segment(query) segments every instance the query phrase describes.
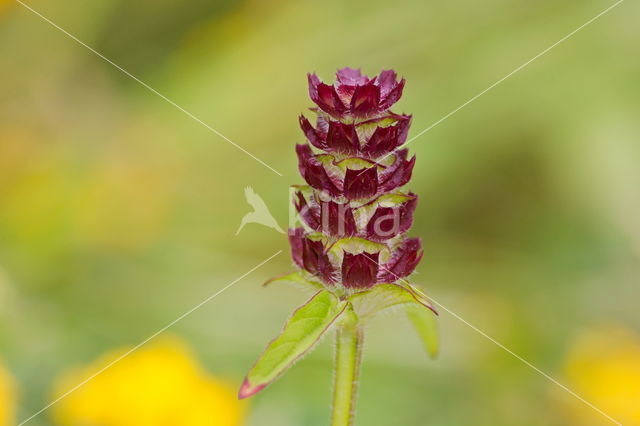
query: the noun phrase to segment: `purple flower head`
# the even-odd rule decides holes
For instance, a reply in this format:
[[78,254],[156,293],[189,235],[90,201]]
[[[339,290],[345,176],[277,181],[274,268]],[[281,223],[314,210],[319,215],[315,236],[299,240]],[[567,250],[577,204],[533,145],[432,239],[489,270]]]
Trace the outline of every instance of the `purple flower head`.
[[314,121],[300,115],[299,122],[307,142],[296,145],[299,172],[307,184],[293,186],[292,203],[298,213],[288,232],[292,258],[298,270],[266,282],[284,282],[313,291],[314,295],[291,315],[279,336],[272,340],[246,377],[239,391],[239,398],[249,397],[264,388],[309,351],[329,329],[336,327],[336,363],[333,423],[352,424],[358,368],[361,356],[363,325],[379,313],[392,309],[404,309],[419,333],[429,354],[434,357],[439,349],[434,317],[437,313],[426,296],[404,279],[415,271],[423,255],[421,239],[408,237],[418,200],[417,195],[403,188],[411,178],[416,159],[402,145],[406,142],[412,116],[392,112],[388,109],[400,99],[405,83],[404,79],[399,80],[393,70],[384,71],[371,78],[352,68],[339,69],[333,85],[324,84],[315,74],[308,74],[310,97],[318,106],[310,109],[318,115]]
[[298,267],[329,288],[340,286],[351,291],[358,291],[369,288],[379,283],[394,283],[412,273],[423,255],[419,239],[405,237],[412,224],[418,196],[401,188],[410,181],[416,157],[409,158],[408,150],[400,148],[406,142],[412,116],[392,112],[388,109],[400,99],[405,83],[404,79],[399,80],[395,72],[388,69],[373,77],[365,76],[358,69],[344,68],[337,72],[335,82],[331,85],[324,83],[314,74],[308,75],[310,97],[317,104],[315,125],[303,116],[299,117],[300,126],[308,142],[296,146],[299,170],[307,185],[298,187],[292,200],[303,225],[289,231],[293,259]]

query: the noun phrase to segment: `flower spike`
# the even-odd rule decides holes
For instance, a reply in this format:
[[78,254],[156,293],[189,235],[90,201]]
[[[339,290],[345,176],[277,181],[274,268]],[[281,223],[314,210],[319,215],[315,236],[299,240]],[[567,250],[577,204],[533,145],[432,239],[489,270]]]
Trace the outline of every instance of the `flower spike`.
[[302,225],[288,231],[292,259],[298,271],[267,281],[271,283],[285,282],[314,293],[313,297],[293,313],[279,336],[269,344],[242,384],[238,397],[244,398],[254,395],[276,379],[298,359],[308,353],[330,328],[337,328],[335,387],[332,426],[352,426],[356,377],[361,356],[363,324],[381,312],[400,308],[408,316],[432,357],[438,353],[438,338],[435,317],[437,313],[429,299],[406,280],[414,271],[423,256],[421,239],[406,236],[412,224],[418,196],[401,188],[410,181],[416,158],[401,147],[406,141],[412,117],[388,110],[401,98],[406,82],[392,70],[384,70],[373,78],[363,74],[360,70],[346,67],[338,70],[334,84],[323,83],[314,73],[307,74],[309,95],[318,108],[311,108],[317,115],[314,125],[304,115],[299,115],[299,125],[308,143],[296,144],[299,171],[308,186],[297,186],[291,199]]

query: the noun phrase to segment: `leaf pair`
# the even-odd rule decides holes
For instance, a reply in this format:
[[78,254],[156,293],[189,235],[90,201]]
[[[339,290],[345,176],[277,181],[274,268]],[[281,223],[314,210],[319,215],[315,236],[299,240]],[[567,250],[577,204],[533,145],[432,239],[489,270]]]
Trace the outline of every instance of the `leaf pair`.
[[338,298],[335,294],[323,288],[321,284],[309,280],[300,272],[296,272],[265,283],[287,283],[296,287],[314,291],[315,295],[291,315],[280,334],[268,346],[246,376],[239,393],[241,399],[254,395],[280,376],[299,359],[309,352],[338,319],[362,324],[382,312],[394,309],[404,310],[418,332],[430,357],[436,357],[438,350],[438,337],[435,317],[436,312],[426,297],[412,286],[403,286],[396,284],[378,284],[369,290],[353,294],[343,299]]

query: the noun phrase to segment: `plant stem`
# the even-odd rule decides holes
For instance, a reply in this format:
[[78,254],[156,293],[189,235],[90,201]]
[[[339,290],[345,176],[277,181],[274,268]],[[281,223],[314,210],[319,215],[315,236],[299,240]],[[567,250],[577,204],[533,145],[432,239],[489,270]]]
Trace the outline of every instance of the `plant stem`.
[[344,325],[337,328],[336,339],[336,346],[334,387],[331,426],[352,426],[354,419],[357,390],[362,354],[364,331],[362,327],[348,325]]

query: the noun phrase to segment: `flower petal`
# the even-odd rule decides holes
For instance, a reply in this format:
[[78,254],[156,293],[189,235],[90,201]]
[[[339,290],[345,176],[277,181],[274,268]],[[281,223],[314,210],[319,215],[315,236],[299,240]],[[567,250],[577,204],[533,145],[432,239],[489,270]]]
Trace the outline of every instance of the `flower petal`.
[[410,193],[414,198],[398,206],[390,207],[384,207],[378,206],[376,210],[369,220],[366,227],[366,232],[367,238],[375,240],[386,240],[394,237],[409,230],[412,224],[413,216],[417,203],[417,198],[414,194]]
[[302,242],[302,257],[304,268],[309,272],[313,274],[318,274],[318,267],[319,259],[323,254],[324,247],[321,241],[313,241],[305,237]]
[[330,121],[329,124],[328,133],[326,139],[326,145],[330,150],[349,155],[358,153],[360,146],[360,144],[356,130],[355,125],[351,124],[347,124],[337,121]]
[[421,242],[420,238],[409,238],[404,241],[401,246],[395,250],[390,260],[380,268],[380,272],[378,276],[378,282],[394,282],[411,274],[423,256],[423,252],[421,248]]
[[309,142],[316,147],[320,149],[326,149],[327,147],[324,139],[304,116],[300,114],[299,120],[300,126],[306,137]]
[[395,71],[391,70],[383,70],[379,75],[377,79],[379,85],[381,90],[381,97],[384,99],[389,93],[397,84],[397,75]]
[[346,203],[338,203],[331,201],[321,201],[320,210],[320,224],[318,229],[325,234],[333,236],[341,237],[354,235],[356,232],[356,226],[352,210],[348,202]]
[[375,284],[378,273],[378,253],[370,254],[368,253],[352,254],[345,251],[342,266],[342,284],[348,288],[369,288]]
[[308,74],[309,90],[309,94],[312,100],[324,111],[332,115],[339,115],[345,111],[346,107],[340,99],[333,86],[330,86],[320,82],[319,78],[314,74]]
[[355,86],[364,84],[368,82],[369,78],[361,73],[361,69],[355,69],[348,67],[344,67],[346,68],[339,69],[336,74],[336,78],[339,83],[345,85],[351,85]]
[[344,182],[344,196],[351,200],[370,197],[376,194],[378,190],[378,182],[377,167],[374,166],[366,169],[347,169],[346,172]]
[[401,98],[403,90],[405,83],[405,79],[403,79],[394,86],[391,90],[382,100],[380,104],[380,109],[385,110],[389,108],[394,104]]
[[314,241],[305,236],[302,228],[297,228],[294,232],[295,237],[300,236],[301,243],[297,244],[295,248],[292,243],[292,250],[299,250],[300,254],[294,254],[294,257],[299,256],[301,263],[296,262],[300,267],[310,273],[319,277],[324,282],[331,285],[335,280],[335,268],[331,263],[323,245],[322,241]]
[[396,125],[398,130],[397,137],[398,141],[397,142],[397,146],[404,144],[407,139],[409,129],[411,125],[412,119],[412,115],[401,115],[399,121]]
[[387,154],[393,151],[399,144],[397,134],[398,136],[398,129],[393,126],[388,127],[377,127],[372,135],[363,149],[363,152],[367,155],[374,158]]
[[337,196],[341,195],[341,191],[336,186],[332,179],[328,175],[324,167],[314,156],[309,145],[303,144],[298,144],[296,147],[296,151],[298,155],[299,163],[299,169],[300,173],[310,186],[320,191],[325,191],[332,196]]
[[288,237],[291,248],[292,259],[297,266],[301,268],[304,268],[302,257],[303,235],[303,228],[297,228],[295,229],[289,229],[288,233]]
[[351,99],[350,109],[352,114],[360,117],[369,115],[378,111],[378,106],[380,99],[380,88],[375,84],[375,80],[372,80],[368,83],[361,86],[357,86]]
[[293,202],[299,215],[304,222],[311,228],[318,231],[320,227],[320,210],[316,203],[307,203],[302,191],[297,191],[294,198]]
[[380,175],[380,191],[387,192],[404,185],[410,180],[416,157],[412,157],[411,160],[407,161],[408,149],[402,149],[395,153],[396,158],[393,164]]

